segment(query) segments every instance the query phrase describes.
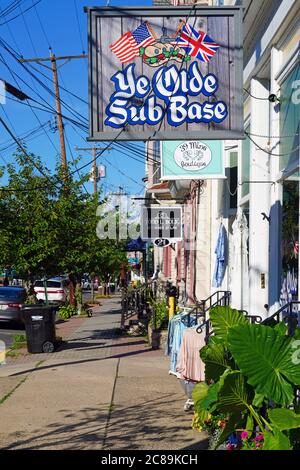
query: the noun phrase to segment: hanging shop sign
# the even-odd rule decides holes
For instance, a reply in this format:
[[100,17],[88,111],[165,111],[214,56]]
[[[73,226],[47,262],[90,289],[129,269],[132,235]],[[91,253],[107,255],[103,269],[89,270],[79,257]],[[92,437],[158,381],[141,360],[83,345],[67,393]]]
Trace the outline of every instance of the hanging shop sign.
[[171,243],[177,241],[182,240],[182,212],[181,207],[142,207],[141,232],[141,238],[144,240],[166,240]]
[[90,140],[174,140],[174,136],[187,139],[239,139],[244,137],[243,125],[242,76],[243,67],[241,27],[242,17],[240,7],[212,8],[191,6],[182,7],[122,8],[103,7],[87,8],[89,19]]
[[140,259],[135,257],[132,257],[128,258],[128,263],[131,265],[136,265],[140,264]]
[[225,171],[223,159],[223,145],[222,141],[203,141],[196,140],[192,141],[163,141],[161,144],[161,180],[194,179],[214,179],[225,178]]

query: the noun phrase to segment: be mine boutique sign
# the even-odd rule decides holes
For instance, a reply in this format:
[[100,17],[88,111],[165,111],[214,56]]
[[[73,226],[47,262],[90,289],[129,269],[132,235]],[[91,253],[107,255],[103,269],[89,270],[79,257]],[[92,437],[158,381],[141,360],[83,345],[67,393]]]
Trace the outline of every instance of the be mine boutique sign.
[[89,79],[90,101],[90,141],[119,140],[238,139],[243,138],[242,72],[243,68],[241,24],[241,7],[190,7],[119,8],[115,7],[87,8],[89,19]]

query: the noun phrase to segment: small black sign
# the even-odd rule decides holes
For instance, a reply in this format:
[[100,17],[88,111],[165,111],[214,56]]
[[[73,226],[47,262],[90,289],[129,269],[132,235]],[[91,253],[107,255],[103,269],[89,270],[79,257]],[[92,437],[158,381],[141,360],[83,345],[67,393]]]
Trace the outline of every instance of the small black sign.
[[170,243],[181,240],[182,238],[182,214],[181,207],[163,207],[143,207],[142,214],[142,222],[141,226],[142,236],[141,234],[143,240],[152,240],[163,239],[170,240]]
[[158,247],[165,247],[169,245],[170,245],[170,241],[167,239],[158,239],[154,240],[154,245],[156,245]]

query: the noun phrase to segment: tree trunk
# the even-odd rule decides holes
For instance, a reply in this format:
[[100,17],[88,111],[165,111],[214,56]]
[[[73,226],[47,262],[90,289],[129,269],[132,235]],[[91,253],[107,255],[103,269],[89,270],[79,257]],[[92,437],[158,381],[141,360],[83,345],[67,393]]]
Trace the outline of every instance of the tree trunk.
[[92,303],[94,303],[94,296],[95,298],[94,293],[94,277],[92,277],[91,280],[91,289]]
[[81,315],[82,309],[82,303],[83,305],[82,297],[82,293],[81,284],[78,280],[76,286],[76,295],[77,311],[78,315]]
[[69,289],[69,299],[70,305],[76,307],[75,290],[76,284],[76,280],[72,272],[71,274],[70,272],[69,277],[69,282],[70,280]]

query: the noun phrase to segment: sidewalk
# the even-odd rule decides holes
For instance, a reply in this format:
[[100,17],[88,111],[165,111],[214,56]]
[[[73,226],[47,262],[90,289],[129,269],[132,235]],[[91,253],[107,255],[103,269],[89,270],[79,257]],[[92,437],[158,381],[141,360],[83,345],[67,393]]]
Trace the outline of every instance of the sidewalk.
[[205,434],[201,434],[191,429],[192,412],[186,413],[182,410],[185,398],[177,379],[168,375],[168,360],[161,351],[152,351],[141,337],[118,337],[115,333],[120,324],[120,301],[117,296],[104,301],[101,309],[96,311],[92,317],[78,322],[78,328],[73,331],[67,344],[60,350],[50,355],[40,354],[32,355],[24,361],[0,367],[0,420],[3,425],[0,431],[0,449],[87,449],[99,450],[122,449],[133,450],[137,449],[176,450],[205,448]]

